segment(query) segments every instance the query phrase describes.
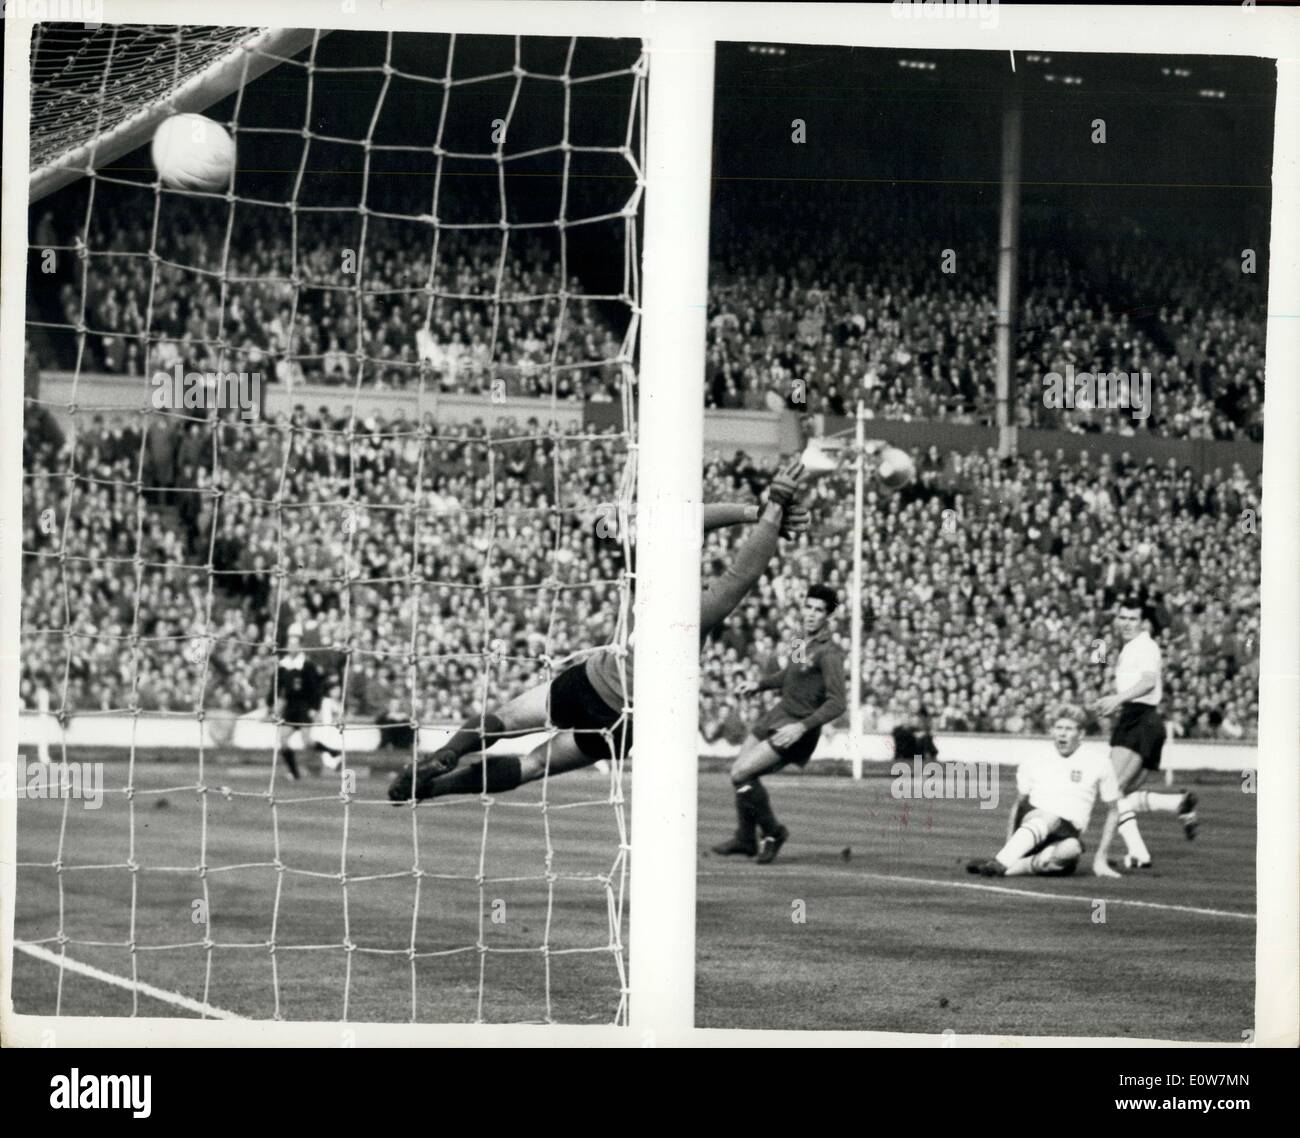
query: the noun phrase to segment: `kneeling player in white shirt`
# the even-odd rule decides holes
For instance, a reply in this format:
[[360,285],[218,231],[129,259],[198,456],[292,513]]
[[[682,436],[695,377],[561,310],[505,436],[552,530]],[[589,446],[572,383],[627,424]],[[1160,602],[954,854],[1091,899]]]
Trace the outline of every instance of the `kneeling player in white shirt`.
[[[1080,835],[1087,828],[1097,796],[1109,806],[1098,851],[1105,851],[1113,838],[1118,822],[1119,788],[1110,758],[1102,754],[1081,755],[1078,750],[1083,737],[1084,714],[1078,708],[1064,707],[1055,716],[1052,733],[1057,754],[1036,756],[1017,767],[1018,801],[1010,817],[1007,843],[992,859],[970,861],[967,870],[987,876],[1064,875],[1073,874],[1084,851]],[[1108,877],[1119,876],[1100,854],[1093,861],[1093,874]]]

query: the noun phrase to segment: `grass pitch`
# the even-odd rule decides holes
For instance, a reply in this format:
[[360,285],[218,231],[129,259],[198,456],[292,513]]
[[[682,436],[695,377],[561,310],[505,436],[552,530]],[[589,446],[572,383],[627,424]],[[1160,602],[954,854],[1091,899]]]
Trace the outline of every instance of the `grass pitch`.
[[[716,1028],[859,1029],[921,1033],[1070,1035],[1240,1042],[1254,1024],[1255,797],[1242,792],[1239,778],[1194,772],[1174,784],[1197,789],[1202,829],[1196,841],[1188,843],[1173,815],[1142,815],[1139,819],[1155,868],[1113,880],[1092,877],[987,879],[966,874],[965,859],[992,855],[1004,841],[1007,811],[1015,800],[1014,772],[1004,771],[997,810],[981,810],[974,800],[895,801],[888,776],[870,775],[859,782],[813,774],[779,775],[767,780],[774,808],[792,836],[771,866],[712,855],[708,848],[734,830],[732,797],[725,773],[704,771],[700,777],[696,1024]],[[1091,848],[1100,830],[1100,806],[1084,841]],[[1123,856],[1119,838],[1111,856]]]
[[[476,796],[445,798],[412,810],[383,802],[386,776],[358,777],[355,802],[345,811],[335,780],[310,776],[291,784],[277,771],[274,810],[267,798],[272,764],[241,765],[208,755],[206,819],[194,763],[137,761],[133,811],[123,792],[128,770],[118,752],[70,754],[77,761],[105,761],[105,800],[95,811],[72,799],[20,799],[15,939],[38,947],[15,952],[13,998],[20,1014],[195,1016],[229,1014],[240,1018],[364,1022],[512,1022],[613,1023],[623,986],[611,940],[611,909],[603,874],[618,895],[620,838],[607,775],[584,771],[550,781],[544,813],[540,782],[499,797],[488,810]],[[554,879],[547,879],[548,829]],[[66,946],[57,943],[61,913]]]

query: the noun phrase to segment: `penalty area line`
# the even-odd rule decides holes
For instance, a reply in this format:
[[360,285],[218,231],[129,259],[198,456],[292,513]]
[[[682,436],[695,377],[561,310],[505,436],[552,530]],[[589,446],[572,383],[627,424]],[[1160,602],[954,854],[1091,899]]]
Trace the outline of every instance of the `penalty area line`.
[[242,1020],[244,1017],[183,995],[107,972],[39,946],[15,941],[14,948],[36,959],[65,969],[72,972],[117,987],[144,995],[164,1003],[210,1018],[226,1020]]
[[[1098,899],[1110,904],[1197,915],[1255,921],[1257,914],[1114,897],[1090,897],[1081,895],[1056,893],[980,883],[866,872],[854,873],[820,867],[810,867],[797,872],[821,872],[834,876],[846,876],[892,884],[908,884],[982,891],[1038,900],[1091,904]],[[722,871],[701,870],[699,875],[713,877],[734,876]]]

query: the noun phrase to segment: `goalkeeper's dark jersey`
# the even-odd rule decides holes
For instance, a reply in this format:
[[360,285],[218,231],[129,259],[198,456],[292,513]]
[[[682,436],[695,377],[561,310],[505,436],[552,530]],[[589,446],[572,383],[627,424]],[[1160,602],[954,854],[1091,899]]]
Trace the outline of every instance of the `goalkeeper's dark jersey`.
[[[701,594],[700,625],[701,642],[726,619],[765,571],[777,548],[780,526],[773,520],[760,517],[734,554],[731,562],[719,575],[705,583]],[[586,672],[592,686],[611,709],[621,712],[627,704],[626,692],[632,689],[633,636],[629,635],[627,652],[621,662],[616,650],[606,647],[593,654],[585,662]]]
[[309,722],[311,714],[319,710],[324,694],[324,679],[318,666],[299,652],[293,656],[285,656],[280,659],[268,699],[273,709],[277,706],[277,701],[283,701],[283,718],[290,722]]
[[586,674],[592,686],[606,704],[613,710],[622,713],[627,702],[625,693],[632,688],[632,655],[630,641],[628,649],[621,662],[618,653],[614,648],[602,648],[587,658],[585,665]]

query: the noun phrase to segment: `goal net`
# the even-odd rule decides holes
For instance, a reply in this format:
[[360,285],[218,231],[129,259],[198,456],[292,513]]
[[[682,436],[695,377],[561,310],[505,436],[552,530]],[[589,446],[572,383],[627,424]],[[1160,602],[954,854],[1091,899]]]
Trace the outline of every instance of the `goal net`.
[[[606,645],[626,651],[634,584],[628,523],[635,489],[635,413],[646,58],[637,41],[212,28],[39,25],[32,43],[31,192],[25,399],[21,738],[15,1004],[20,1013],[443,1022],[626,1022],[625,900],[628,860],[623,757],[510,793],[439,798],[410,810],[387,801],[387,781],[455,729]],[[203,113],[235,140],[236,169],[228,187],[185,193],[160,182],[146,148],[156,126],[174,113]],[[278,663],[298,649],[323,678],[316,723],[292,733],[282,714]],[[495,744],[492,753],[548,748],[555,729]],[[297,758],[297,780],[279,753],[283,741]]]

